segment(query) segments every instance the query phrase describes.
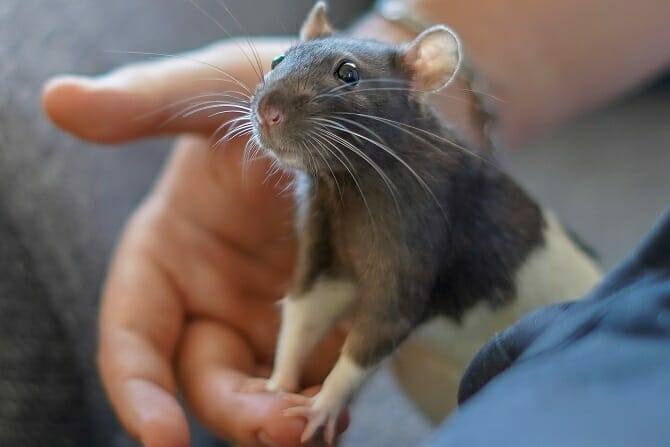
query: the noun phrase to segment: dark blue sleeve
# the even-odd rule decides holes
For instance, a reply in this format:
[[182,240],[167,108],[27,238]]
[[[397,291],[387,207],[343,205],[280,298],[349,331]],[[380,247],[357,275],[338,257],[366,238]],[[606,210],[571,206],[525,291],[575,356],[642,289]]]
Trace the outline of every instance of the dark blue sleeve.
[[442,427],[428,446],[490,447],[495,446],[609,446],[670,446],[670,212],[667,212],[645,240],[627,259],[609,273],[593,291],[581,300],[553,306],[534,312],[492,339],[477,355],[463,377],[459,393],[460,409]]

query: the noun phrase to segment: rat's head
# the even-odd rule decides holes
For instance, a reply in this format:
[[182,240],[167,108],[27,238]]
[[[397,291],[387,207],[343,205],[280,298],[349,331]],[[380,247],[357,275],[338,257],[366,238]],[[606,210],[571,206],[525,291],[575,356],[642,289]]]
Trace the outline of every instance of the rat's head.
[[[349,141],[354,137],[342,130],[347,128],[370,139],[374,138],[375,129],[383,135],[388,135],[392,128],[380,121],[362,120],[360,114],[373,115],[384,119],[405,120],[408,114],[414,113],[426,94],[444,88],[453,78],[460,62],[460,45],[454,33],[446,27],[436,26],[424,32],[408,45],[395,46],[378,42],[336,36],[327,18],[325,2],[320,1],[313,7],[301,29],[299,43],[274,59],[271,69],[253,95],[251,116],[255,136],[264,148],[272,152],[282,162],[293,167],[311,170],[343,168],[342,151],[349,152],[343,139]],[[368,133],[355,125],[351,121],[360,121],[374,133]]]

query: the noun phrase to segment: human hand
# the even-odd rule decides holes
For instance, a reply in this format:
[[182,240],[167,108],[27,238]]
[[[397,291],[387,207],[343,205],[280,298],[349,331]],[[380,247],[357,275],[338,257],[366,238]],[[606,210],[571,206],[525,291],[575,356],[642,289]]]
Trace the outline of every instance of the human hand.
[[[111,265],[102,296],[98,361],[102,380],[112,404],[124,427],[147,447],[189,445],[186,417],[176,397],[178,390],[196,417],[216,435],[244,446],[298,446],[305,421],[279,414],[292,404],[277,394],[247,392],[255,377],[270,373],[279,319],[277,305],[290,279],[295,253],[290,196],[281,193],[289,179],[276,175],[267,178],[267,161],[258,159],[241,166],[245,138],[237,138],[213,149],[205,138],[224,122],[221,115],[210,118],[211,111],[167,119],[188,103],[181,102],[205,93],[234,89],[246,93],[238,84],[223,81],[230,73],[252,89],[258,79],[248,60],[240,55],[237,41],[227,41],[181,58],[132,65],[96,79],[65,77],[53,80],[44,89],[44,108],[55,124],[81,138],[96,142],[115,143],[160,134],[200,133],[180,139],[158,182],[127,223]],[[339,332],[326,339],[316,350],[304,372],[304,385],[319,385],[336,360],[343,337]],[[267,39],[254,41],[263,65],[286,48],[288,41]],[[304,393],[314,393],[318,389],[313,386]]]

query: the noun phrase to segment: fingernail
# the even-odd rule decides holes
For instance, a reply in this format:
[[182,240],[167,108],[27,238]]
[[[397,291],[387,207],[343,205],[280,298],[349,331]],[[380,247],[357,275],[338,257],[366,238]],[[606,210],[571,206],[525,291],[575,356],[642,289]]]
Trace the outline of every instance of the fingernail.
[[264,446],[267,447],[279,447],[279,445],[274,442],[265,431],[261,431],[257,436],[258,441]]

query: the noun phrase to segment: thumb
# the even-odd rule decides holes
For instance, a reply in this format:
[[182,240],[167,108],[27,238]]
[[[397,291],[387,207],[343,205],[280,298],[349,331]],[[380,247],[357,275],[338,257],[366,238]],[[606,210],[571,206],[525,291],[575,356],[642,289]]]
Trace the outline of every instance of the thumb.
[[[252,65],[253,60],[245,56],[252,52],[243,45],[252,45],[234,40],[227,40],[190,53],[179,55],[142,54],[159,57],[160,60],[132,64],[98,77],[62,76],[54,78],[47,82],[43,89],[42,102],[44,110],[52,121],[61,128],[81,138],[102,143],[115,143],[155,135],[182,133],[210,133],[226,121],[226,114],[213,115],[211,108],[201,113],[193,113],[197,106],[207,101],[248,102],[254,85],[259,82],[259,68]],[[279,39],[255,40],[254,46],[262,66],[288,45],[286,41]]]

